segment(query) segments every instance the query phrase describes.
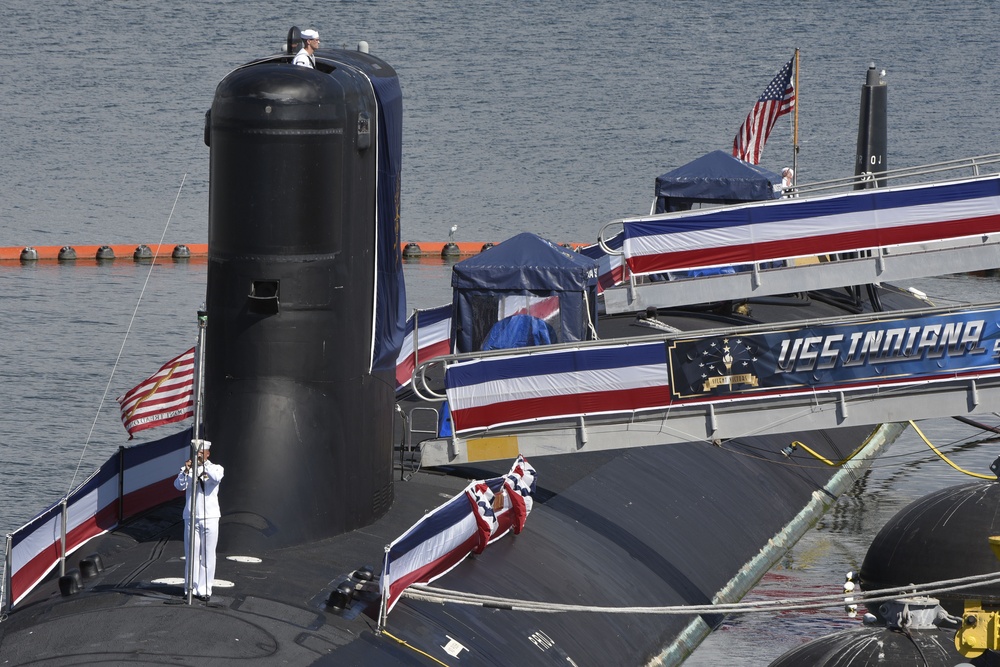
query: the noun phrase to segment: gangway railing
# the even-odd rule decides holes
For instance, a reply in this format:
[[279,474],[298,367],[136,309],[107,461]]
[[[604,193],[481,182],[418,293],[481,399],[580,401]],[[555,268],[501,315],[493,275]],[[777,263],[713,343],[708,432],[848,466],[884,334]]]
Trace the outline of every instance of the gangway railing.
[[[958,180],[1000,172],[1000,153],[951,160],[910,167],[899,168],[876,172],[864,172],[858,175],[827,180],[807,182],[801,185],[795,184],[788,192],[789,196],[805,197],[814,196],[847,190],[887,187],[893,187],[920,182]],[[939,178],[947,173],[948,178]]]
[[[734,328],[448,356],[431,361],[415,370],[414,382],[422,395],[449,400],[455,436],[424,441],[421,446],[424,467],[507,458],[512,450],[529,457],[703,441],[715,442],[742,437],[992,412],[1000,398],[1000,303],[962,308],[926,308],[880,314]],[[426,368],[444,365],[444,387],[428,386]]]
[[419,471],[421,464],[421,457],[420,442],[436,437],[439,431],[438,424],[440,415],[438,409],[433,407],[415,407],[410,409],[408,413],[404,413],[397,403],[397,410],[403,417],[403,441],[399,448],[399,462],[401,481],[406,481],[409,476]]
[[[896,175],[925,175],[950,169],[973,169],[980,174],[958,179],[822,194],[748,203],[718,208],[622,219],[615,222],[625,230],[618,233],[620,251],[609,246],[602,231],[601,244],[608,256],[621,255],[627,279],[623,285],[603,289],[604,307],[608,314],[723,300],[732,300],[996,268],[1000,267],[1000,173],[983,174],[983,165],[1000,165],[1000,156],[984,156],[967,160],[896,171]],[[833,181],[818,186],[834,188]]]

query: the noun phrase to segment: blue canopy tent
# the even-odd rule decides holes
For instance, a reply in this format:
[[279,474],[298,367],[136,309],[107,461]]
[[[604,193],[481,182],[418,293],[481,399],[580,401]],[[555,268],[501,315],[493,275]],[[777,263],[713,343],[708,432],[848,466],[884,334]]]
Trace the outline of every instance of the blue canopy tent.
[[763,168],[738,159],[723,150],[716,150],[656,178],[655,213],[689,210],[696,204],[731,204],[781,198],[781,176]]
[[531,233],[522,233],[454,266],[452,276],[453,300],[452,335],[457,352],[462,352],[576,341],[591,338],[591,324],[596,322],[598,262]]

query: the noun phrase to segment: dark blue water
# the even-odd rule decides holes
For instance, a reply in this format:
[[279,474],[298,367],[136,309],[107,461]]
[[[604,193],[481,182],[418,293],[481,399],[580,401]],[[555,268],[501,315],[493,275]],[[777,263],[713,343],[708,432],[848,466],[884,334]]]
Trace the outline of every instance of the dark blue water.
[[[870,61],[888,72],[890,166],[905,166],[999,151],[1000,117],[994,112],[1000,69],[993,36],[999,12],[993,3],[803,2],[745,6],[713,2],[522,2],[480,6],[456,1],[328,2],[308,10],[252,0],[178,4],[140,0],[93,3],[6,1],[2,21],[0,92],[0,246],[124,243],[197,243],[206,241],[208,151],[202,142],[203,118],[217,84],[235,65],[278,49],[290,24],[318,28],[325,45],[354,45],[362,39],[398,70],[404,95],[403,232],[407,240],[444,240],[454,224],[458,241],[495,241],[529,230],[560,241],[590,242],[606,220],[648,211],[655,176],[716,149],[726,149],[757,96],[798,46],[801,56],[798,174],[806,181],[852,174],[861,84]],[[114,398],[195,341],[194,313],[204,298],[204,266],[165,264],[152,269],[120,262],[110,266],[0,266],[0,371],[3,405],[0,415],[0,531],[11,531],[66,491],[126,442]],[[763,590],[838,590],[845,570],[858,568],[874,529],[903,503],[932,489],[965,481],[908,438],[894,446],[858,493],[841,501],[834,521],[821,523],[765,581]],[[694,664],[764,664],[797,642],[849,622],[832,613],[734,620],[717,633],[687,662]],[[423,307],[448,301],[447,266],[408,265],[409,305]],[[933,282],[926,291],[966,300],[995,300],[994,281],[965,278]],[[791,115],[778,120],[761,164],[776,171],[792,162]],[[962,452],[960,462],[982,472],[995,455],[993,444]],[[947,420],[926,429],[941,444],[963,435]]]

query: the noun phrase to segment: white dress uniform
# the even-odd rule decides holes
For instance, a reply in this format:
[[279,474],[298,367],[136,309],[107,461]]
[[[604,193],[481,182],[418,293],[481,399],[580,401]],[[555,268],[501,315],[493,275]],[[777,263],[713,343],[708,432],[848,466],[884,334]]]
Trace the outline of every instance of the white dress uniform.
[[305,47],[305,42],[312,40],[319,40],[319,33],[313,29],[308,29],[300,32],[300,36],[303,41],[303,48],[298,51],[293,60],[292,64],[311,68],[315,69],[315,57]]
[[[193,595],[206,598],[212,594],[212,584],[216,569],[216,551],[221,514],[218,496],[219,485],[224,475],[224,467],[206,460],[203,465],[197,466],[197,479],[200,487],[197,491],[197,502],[195,514],[194,554],[195,559]],[[191,512],[189,495],[186,501],[183,516],[185,523],[184,532],[185,554],[191,553],[188,546]],[[174,483],[175,488],[186,492],[191,482],[191,474],[182,467]],[[185,591],[188,587],[188,567],[185,567]]]
[[294,65],[307,66],[305,67],[315,68],[314,56],[313,56],[304,48],[297,53],[292,62]]

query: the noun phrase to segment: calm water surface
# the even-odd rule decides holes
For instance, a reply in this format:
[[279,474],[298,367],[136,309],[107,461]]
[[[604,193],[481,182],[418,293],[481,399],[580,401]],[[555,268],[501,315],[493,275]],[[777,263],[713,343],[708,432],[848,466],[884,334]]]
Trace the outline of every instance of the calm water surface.
[[[288,9],[257,0],[177,4],[139,0],[94,3],[6,1],[0,51],[6,65],[0,79],[3,150],[0,154],[0,246],[124,243],[197,243],[206,241],[208,152],[202,141],[203,118],[218,82],[236,65],[278,49],[290,24],[317,27],[326,45],[353,45],[361,39],[398,70],[404,95],[403,232],[407,240],[443,240],[453,223],[458,241],[498,241],[525,230],[561,241],[589,242],[610,218],[648,211],[654,177],[715,149],[727,149],[751,104],[796,47],[801,48],[799,174],[806,181],[852,174],[860,87],[870,61],[887,70],[891,166],[905,166],[999,151],[1000,117],[994,113],[1000,69],[994,35],[999,11],[993,2],[773,3],[767,7],[695,1],[604,3],[579,0],[470,6],[457,0],[299,3]],[[4,407],[0,414],[0,530],[14,529],[80,481],[126,441],[113,399],[195,341],[194,313],[204,298],[204,265],[166,263],[153,268],[118,262],[108,266],[0,266],[0,386]],[[935,488],[965,482],[906,435],[766,579],[755,596],[839,589],[844,571],[858,568],[873,532],[903,504]],[[793,644],[851,623],[833,612],[733,619],[699,648],[688,664],[765,664]],[[409,305],[424,308],[449,301],[447,266],[407,265]],[[926,292],[959,300],[996,300],[995,281],[965,277],[926,282]],[[776,171],[792,162],[790,117],[781,118],[764,152],[762,165]],[[996,445],[984,444],[950,452],[965,466],[982,472],[995,457]],[[926,428],[939,445],[974,435],[948,419]]]

